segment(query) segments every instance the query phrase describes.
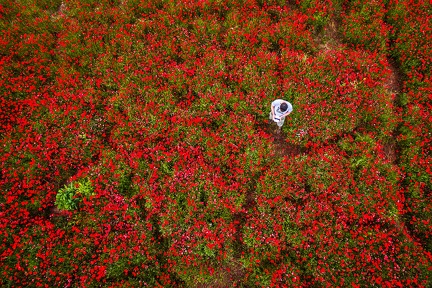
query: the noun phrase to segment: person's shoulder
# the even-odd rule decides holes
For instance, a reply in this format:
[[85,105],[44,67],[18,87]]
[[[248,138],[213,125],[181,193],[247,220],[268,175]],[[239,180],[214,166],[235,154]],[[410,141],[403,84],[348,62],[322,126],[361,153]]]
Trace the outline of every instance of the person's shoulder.
[[285,100],[282,101],[288,105],[288,111],[291,112],[293,111],[293,107],[291,103]]
[[288,105],[292,111],[293,107],[292,103],[288,102]]
[[282,99],[277,99],[273,101],[272,104],[275,105],[285,102],[287,102]]

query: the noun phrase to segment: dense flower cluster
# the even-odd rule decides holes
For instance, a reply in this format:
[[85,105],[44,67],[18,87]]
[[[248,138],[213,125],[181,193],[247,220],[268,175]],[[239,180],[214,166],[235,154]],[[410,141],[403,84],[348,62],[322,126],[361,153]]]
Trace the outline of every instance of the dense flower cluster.
[[[143,286],[178,287],[229,287],[233,286],[266,287],[352,286],[427,287],[431,282],[432,261],[431,106],[431,5],[423,1],[374,1],[314,0],[304,1],[216,0],[155,1],[31,0],[0,3],[0,107],[0,286],[39,287],[139,287]],[[279,135],[274,134],[268,123],[269,104],[278,97],[292,102],[294,109]]]

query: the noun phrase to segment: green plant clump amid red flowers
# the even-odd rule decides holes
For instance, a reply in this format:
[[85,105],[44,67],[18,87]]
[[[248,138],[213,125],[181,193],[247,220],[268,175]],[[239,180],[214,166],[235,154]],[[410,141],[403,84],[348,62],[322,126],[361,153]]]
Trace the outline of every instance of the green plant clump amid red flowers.
[[[0,287],[430,287],[432,280],[432,261],[431,106],[432,6],[429,1],[391,0],[382,1],[310,0],[304,1],[220,0],[150,1],[132,0],[19,0],[0,3],[0,192]],[[294,111],[288,116],[280,134],[275,133],[268,120],[271,102],[279,97],[293,103]]]

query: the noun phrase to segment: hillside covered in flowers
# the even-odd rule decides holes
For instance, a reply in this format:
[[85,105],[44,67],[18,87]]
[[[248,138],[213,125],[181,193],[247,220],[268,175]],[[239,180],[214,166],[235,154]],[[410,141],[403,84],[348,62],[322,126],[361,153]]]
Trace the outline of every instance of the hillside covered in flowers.
[[[0,2],[0,264],[0,287],[430,287],[432,280],[432,259],[431,108],[432,5],[430,1],[392,0],[182,0],[17,0]],[[294,106],[279,134],[268,118],[271,102],[281,97]]]

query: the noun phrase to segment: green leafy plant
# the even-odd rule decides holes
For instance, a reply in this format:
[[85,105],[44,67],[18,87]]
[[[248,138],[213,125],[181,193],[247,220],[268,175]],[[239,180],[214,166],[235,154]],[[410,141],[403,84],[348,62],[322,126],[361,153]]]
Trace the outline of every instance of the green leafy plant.
[[74,210],[78,208],[79,201],[80,203],[83,197],[89,197],[95,193],[90,180],[86,178],[86,179],[79,181],[70,183],[59,190],[57,194],[55,203],[58,209],[63,210]]

